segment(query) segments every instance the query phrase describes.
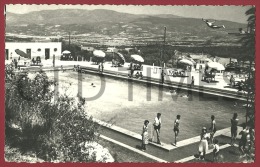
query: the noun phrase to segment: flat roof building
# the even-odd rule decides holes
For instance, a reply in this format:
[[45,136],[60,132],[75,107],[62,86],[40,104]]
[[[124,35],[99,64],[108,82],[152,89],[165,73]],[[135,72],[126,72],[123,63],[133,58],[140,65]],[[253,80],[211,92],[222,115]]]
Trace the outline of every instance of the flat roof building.
[[28,55],[30,59],[40,56],[41,58],[46,60],[49,59],[53,59],[54,54],[55,55],[55,59],[61,56],[62,48],[62,43],[60,42],[6,42],[5,45],[5,59],[8,60],[16,58],[17,58],[21,55],[19,55],[14,51],[18,48],[21,52],[22,51]]

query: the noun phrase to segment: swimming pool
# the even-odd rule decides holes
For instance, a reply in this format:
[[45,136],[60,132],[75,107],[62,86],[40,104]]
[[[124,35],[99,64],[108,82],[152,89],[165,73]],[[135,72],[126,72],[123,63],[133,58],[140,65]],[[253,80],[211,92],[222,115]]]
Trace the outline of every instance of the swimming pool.
[[[211,115],[215,115],[218,130],[229,127],[230,125],[230,119],[233,115],[234,111],[238,113],[239,122],[241,123],[245,122],[245,109],[239,101],[233,100],[207,95],[200,95],[194,92],[188,97],[186,97],[187,91],[181,91],[177,93],[171,93],[168,88],[160,88],[157,86],[153,86],[147,87],[147,84],[139,83],[130,83],[125,80],[105,77],[103,79],[105,84],[103,94],[98,98],[87,101],[87,110],[90,115],[100,120],[112,123],[118,126],[139,134],[141,133],[144,120],[148,119],[150,122],[149,128],[151,133],[152,124],[157,112],[162,113],[161,141],[167,143],[172,142],[174,137],[173,130],[173,126],[176,115],[180,114],[181,116],[179,140],[181,140],[197,136],[199,135],[203,126],[210,127],[210,119]],[[76,96],[78,91],[86,98],[90,98],[96,96],[100,90],[101,86],[101,80],[100,76],[91,74],[82,74],[82,82],[77,82],[78,76],[77,72],[69,72],[59,73],[59,80],[62,82],[71,82],[72,84],[70,88],[74,94],[70,93],[71,96]],[[129,96],[130,93],[131,87],[133,94]],[[82,85],[82,88],[78,89],[78,85]]]

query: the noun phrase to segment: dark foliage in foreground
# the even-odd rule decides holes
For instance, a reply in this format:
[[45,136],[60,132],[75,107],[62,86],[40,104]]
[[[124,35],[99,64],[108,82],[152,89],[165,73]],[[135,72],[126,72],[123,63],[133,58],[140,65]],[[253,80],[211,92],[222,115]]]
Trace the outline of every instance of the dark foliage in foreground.
[[47,75],[42,72],[38,73],[22,73],[15,76],[11,81],[6,84],[5,108],[6,116],[5,115],[6,123],[6,144],[12,146],[20,148],[22,152],[32,151],[39,158],[43,159],[46,161],[82,161],[86,162],[93,161],[94,157],[90,159],[81,150],[83,143],[89,141],[95,141],[97,138],[98,126],[92,119],[92,117],[88,117],[84,109],[85,100],[81,98],[77,101],[66,96],[56,96],[53,89],[57,85],[54,83],[49,81]]

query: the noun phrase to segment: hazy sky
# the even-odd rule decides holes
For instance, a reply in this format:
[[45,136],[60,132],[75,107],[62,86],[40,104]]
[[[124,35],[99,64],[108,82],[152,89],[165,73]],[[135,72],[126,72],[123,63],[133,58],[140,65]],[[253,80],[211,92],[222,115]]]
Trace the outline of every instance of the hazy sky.
[[129,6],[123,5],[6,5],[6,11],[9,12],[21,14],[26,13],[33,11],[45,10],[66,9],[85,9],[89,10],[100,9],[108,9],[120,12],[136,14],[170,14],[187,17],[200,18],[204,18],[220,20],[226,20],[243,23],[247,23],[247,18],[245,15],[245,11],[251,7],[249,6],[152,6],[144,5],[146,6],[138,5],[140,6],[128,5]]

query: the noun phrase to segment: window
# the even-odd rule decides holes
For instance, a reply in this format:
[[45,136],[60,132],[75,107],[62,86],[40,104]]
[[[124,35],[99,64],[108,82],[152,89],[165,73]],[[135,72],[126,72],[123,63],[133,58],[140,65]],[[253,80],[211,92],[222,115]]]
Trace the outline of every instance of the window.
[[37,51],[40,52],[41,50],[39,47]]
[[57,50],[57,48],[54,48],[55,53]]

